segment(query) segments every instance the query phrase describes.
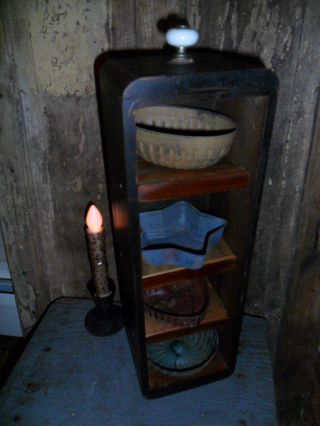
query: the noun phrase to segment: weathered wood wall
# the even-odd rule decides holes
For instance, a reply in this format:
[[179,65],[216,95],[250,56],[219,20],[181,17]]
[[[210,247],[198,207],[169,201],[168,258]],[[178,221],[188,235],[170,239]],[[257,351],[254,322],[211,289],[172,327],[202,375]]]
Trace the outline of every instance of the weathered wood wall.
[[[282,317],[284,326],[295,330],[288,309],[284,309],[288,293],[294,310],[299,305],[297,301],[307,291],[298,286],[305,281],[303,267],[299,275],[296,269],[306,255],[302,250],[309,250],[307,241],[313,238],[314,224],[305,231],[306,215],[302,216],[302,209],[315,204],[315,198],[303,198],[305,181],[312,186],[313,182],[306,175],[312,144],[312,133],[319,81],[320,44],[319,39],[320,4],[315,0],[249,0],[245,1],[229,0],[120,0],[28,1],[2,0],[1,5],[1,84],[0,115],[1,129],[0,166],[1,228],[4,236],[22,321],[26,330],[32,326],[50,301],[60,296],[81,296],[86,294],[85,285],[90,274],[83,231],[83,214],[88,201],[94,201],[101,207],[108,221],[107,197],[102,163],[93,71],[94,60],[100,52],[113,49],[159,48],[165,43],[158,27],[159,20],[177,14],[201,31],[200,46],[238,52],[260,57],[267,67],[275,71],[280,79],[279,100],[262,203],[247,303],[248,312],[267,316],[270,324],[270,338],[275,352],[284,347],[277,344]],[[109,259],[111,274],[115,276],[111,237],[109,232]]]
[[1,91],[2,95],[1,174],[1,223],[23,326],[27,329],[33,324],[50,301],[60,296],[84,295],[89,270],[83,233],[83,221],[84,209],[89,201],[96,201],[105,211],[107,206],[104,173],[101,157],[100,137],[93,74],[93,60],[102,50],[110,48],[105,30],[106,18],[109,14],[106,4],[100,1],[89,3],[85,1],[66,2],[46,1],[33,2],[1,1],[2,38],[2,72]]
[[[304,187],[304,193],[301,208],[301,214],[298,226],[300,233],[299,243],[297,247],[296,264],[292,270],[292,278],[288,287],[286,302],[284,306],[275,362],[275,374],[277,382],[280,416],[292,424],[297,424],[299,418],[299,424],[318,425],[320,421],[320,384],[319,365],[317,369],[317,357],[319,361],[320,321],[320,216],[320,192],[319,169],[320,147],[320,104],[318,103],[314,116],[314,123],[313,134]],[[317,95],[319,101],[319,93]]]

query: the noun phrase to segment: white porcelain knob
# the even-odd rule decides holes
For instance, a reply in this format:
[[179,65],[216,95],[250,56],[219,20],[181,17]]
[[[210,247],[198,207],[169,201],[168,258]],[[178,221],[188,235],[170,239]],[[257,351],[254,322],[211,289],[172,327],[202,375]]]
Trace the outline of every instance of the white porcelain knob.
[[179,28],[173,28],[169,30],[166,34],[166,40],[169,45],[177,47],[187,47],[196,44],[199,38],[199,32],[194,29],[187,27],[181,27]]

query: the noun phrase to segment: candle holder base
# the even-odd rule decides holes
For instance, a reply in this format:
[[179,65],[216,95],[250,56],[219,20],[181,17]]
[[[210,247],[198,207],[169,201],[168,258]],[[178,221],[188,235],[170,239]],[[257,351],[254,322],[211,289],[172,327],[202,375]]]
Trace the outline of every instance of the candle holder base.
[[[121,329],[124,325],[123,319],[122,310],[119,306],[113,304],[114,295],[115,291],[115,286],[113,282],[109,279],[109,288],[111,289],[111,293],[108,295],[103,297],[99,297],[93,296],[93,299],[96,306],[88,312],[85,318],[85,326],[88,331],[95,336],[107,336],[115,333]],[[90,282],[88,286],[90,289]]]

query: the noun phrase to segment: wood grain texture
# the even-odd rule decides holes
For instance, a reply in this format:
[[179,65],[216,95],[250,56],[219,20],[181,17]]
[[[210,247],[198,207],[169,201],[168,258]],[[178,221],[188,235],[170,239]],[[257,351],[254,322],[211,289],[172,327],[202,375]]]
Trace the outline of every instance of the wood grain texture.
[[241,188],[247,185],[249,180],[249,173],[242,167],[226,161],[219,162],[218,164],[204,169],[190,170],[180,170],[163,167],[159,167],[141,160],[138,164],[137,177],[138,193],[139,201],[144,202],[183,198],[215,192],[222,192],[237,188]]
[[[108,46],[104,29],[105,7],[101,2],[95,2],[94,8],[88,7],[85,1],[78,1],[70,8],[63,1],[57,9],[53,3],[27,3],[22,7],[14,1],[1,3],[3,62],[3,105],[1,144],[1,195],[4,207],[1,211],[1,223],[23,328],[28,329],[34,324],[50,301],[62,295],[85,295],[87,282],[90,276],[86,245],[83,232],[84,212],[88,201],[94,201],[102,208],[108,225],[108,212],[94,84],[93,63],[102,46]],[[112,252],[111,235],[109,226],[108,248]],[[116,270],[110,260],[112,274]]]
[[[50,250],[51,240],[49,232],[48,247],[44,250],[42,237],[49,228],[48,219],[43,224],[43,218],[52,207],[51,193],[45,151],[45,130],[43,122],[37,118],[41,115],[41,102],[35,102],[31,94],[36,88],[36,82],[31,69],[27,68],[24,74],[19,72],[23,62],[23,52],[30,52],[30,39],[23,34],[25,30],[25,23],[18,14],[9,17],[8,4],[2,3],[2,29],[3,33],[1,49],[3,53],[1,62],[4,79],[1,89],[3,96],[1,147],[1,199],[3,207],[1,211],[1,226],[6,248],[11,274],[16,287],[16,296],[22,322],[25,328],[30,327],[50,300],[49,289],[46,285],[47,271],[42,267],[46,262],[45,256]],[[37,196],[42,191],[35,191],[37,187],[42,188],[43,194],[42,202],[37,204]],[[18,44],[20,49],[15,49]],[[40,227],[44,230],[42,234]]]
[[135,17],[135,26],[137,45],[138,49],[149,49],[162,48],[165,43],[163,30],[164,31],[168,23],[176,21],[176,18],[184,18],[186,10],[186,0],[164,0],[158,1],[140,0],[135,2],[135,7],[134,11]]
[[[315,424],[310,422],[312,398],[319,396],[319,378],[318,363],[320,336],[320,278],[319,274],[320,266],[320,222],[319,218],[320,204],[319,161],[320,155],[320,105],[318,97],[318,104],[314,117],[314,127],[311,150],[308,164],[299,230],[300,237],[296,257],[297,261],[292,273],[291,285],[288,290],[287,299],[284,310],[282,324],[275,365],[275,374],[280,419],[285,424],[299,424],[304,425]],[[318,417],[319,413],[315,411],[314,415]],[[319,408],[319,398],[317,404]]]
[[174,265],[165,265],[157,266],[149,264],[142,259],[142,271],[144,288],[153,288],[170,284],[173,280],[191,279],[198,278],[210,274],[215,274],[231,270],[235,268],[237,263],[237,256],[232,251],[225,241],[222,239],[207,255],[203,267],[196,270],[189,269]]
[[280,86],[277,110],[261,207],[255,249],[255,254],[251,270],[248,293],[247,310],[254,314],[265,314],[270,322],[270,338],[275,349],[286,294],[290,281],[298,239],[297,228],[301,211],[301,201],[303,193],[304,178],[311,144],[312,118],[317,96],[318,76],[315,70],[319,68],[319,40],[318,29],[319,4],[314,1],[273,2],[266,0],[252,0],[245,2],[231,1],[197,2],[197,6],[189,17],[195,16],[200,26],[201,36],[201,44],[215,49],[241,53],[261,58],[266,67],[275,71],[280,81]]

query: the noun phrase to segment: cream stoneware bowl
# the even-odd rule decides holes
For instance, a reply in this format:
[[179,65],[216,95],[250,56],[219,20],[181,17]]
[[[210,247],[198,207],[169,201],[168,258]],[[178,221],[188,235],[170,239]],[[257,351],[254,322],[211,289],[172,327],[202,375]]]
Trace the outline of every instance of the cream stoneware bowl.
[[138,155],[148,161],[161,166],[180,169],[200,169],[215,164],[227,154],[231,147],[236,134],[236,125],[234,121],[224,115],[207,110],[186,107],[166,106],[153,106],[134,110],[134,117],[136,124],[136,142]]

